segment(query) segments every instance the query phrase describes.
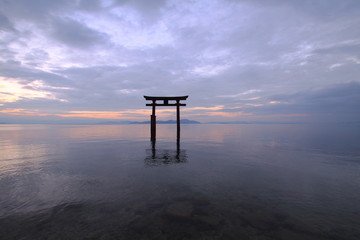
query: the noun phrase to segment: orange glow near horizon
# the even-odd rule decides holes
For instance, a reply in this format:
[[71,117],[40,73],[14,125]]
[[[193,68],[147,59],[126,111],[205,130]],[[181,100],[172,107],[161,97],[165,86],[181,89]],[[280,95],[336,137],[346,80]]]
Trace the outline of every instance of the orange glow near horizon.
[[[124,110],[120,111],[67,111],[60,113],[41,113],[36,110],[12,109],[0,110],[0,113],[3,113],[11,115],[36,116],[56,116],[66,118],[85,118],[102,119],[125,120],[133,119],[140,120],[151,115],[151,109],[147,108],[147,109]],[[203,107],[183,108],[181,112],[185,112],[182,116],[190,117],[193,116],[210,116],[233,117],[247,115],[253,115],[249,114],[240,112],[224,112],[218,111],[224,108],[224,106],[216,106],[212,107]],[[162,118],[171,117],[175,116],[176,109],[162,109],[157,107],[156,112],[157,117]],[[200,113],[196,112],[200,110]]]
[[[105,119],[124,120],[135,119],[140,120],[151,115],[151,109],[124,110],[122,111],[66,111],[62,113],[41,113],[36,110],[27,110],[18,108],[20,109],[10,109],[0,110],[0,113],[11,115],[22,116],[56,116],[66,118],[82,118]],[[169,117],[174,116],[175,109],[160,109],[155,112],[158,117]]]
[[11,115],[34,116],[49,116],[54,114],[43,113],[40,113],[36,111],[21,109],[6,109],[4,110],[0,110],[0,113],[3,113]]
[[[121,120],[143,120],[148,118],[151,114],[151,109],[136,109],[132,110],[112,111],[67,111],[59,113],[48,113],[40,112],[37,110],[28,110],[19,108],[17,109],[10,109],[0,110],[0,113],[11,115],[20,116],[55,116],[65,118],[81,118],[98,119]],[[222,106],[216,106],[214,107],[196,107],[189,109],[183,114],[180,116],[188,118],[197,117],[220,117],[230,119],[228,118],[249,117],[271,118],[276,117],[307,117],[311,114],[285,114],[263,115],[257,115],[253,113],[241,112],[228,112],[218,111],[224,107]],[[162,118],[170,118],[175,116],[176,109],[157,109],[156,112],[157,117]]]
[[[72,117],[88,118],[105,119],[115,119],[119,120],[124,119],[143,119],[146,115],[146,117],[150,115],[152,110],[148,109],[139,109],[138,110],[134,110],[112,111],[70,111],[63,113],[59,114],[55,114],[58,116],[67,118]],[[166,117],[171,116],[173,115],[172,111],[170,111],[167,109],[160,109],[156,111],[156,113],[158,117]]]

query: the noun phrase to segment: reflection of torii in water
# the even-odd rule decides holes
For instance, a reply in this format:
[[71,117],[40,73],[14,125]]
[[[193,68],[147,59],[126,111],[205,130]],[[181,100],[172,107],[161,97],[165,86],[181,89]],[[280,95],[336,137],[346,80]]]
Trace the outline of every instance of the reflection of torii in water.
[[151,149],[147,149],[146,152],[145,165],[150,166],[155,166],[173,164],[183,163],[187,162],[187,157],[186,150],[182,149],[180,149],[180,145],[178,140],[177,143],[176,150],[172,149],[156,149],[155,145],[155,141],[152,141],[152,147]]
[[[156,139],[156,122],[155,107],[158,106],[176,106],[177,110],[177,139],[179,142],[180,136],[180,106],[186,106],[186,104],[184,104],[180,103],[181,100],[185,100],[189,97],[188,96],[184,96],[166,97],[144,96],[145,99],[153,102],[149,104],[146,104],[146,106],[152,106],[151,125],[151,141],[155,141]],[[163,103],[156,103],[156,101],[163,101]],[[173,101],[173,103],[169,103],[169,101]]]

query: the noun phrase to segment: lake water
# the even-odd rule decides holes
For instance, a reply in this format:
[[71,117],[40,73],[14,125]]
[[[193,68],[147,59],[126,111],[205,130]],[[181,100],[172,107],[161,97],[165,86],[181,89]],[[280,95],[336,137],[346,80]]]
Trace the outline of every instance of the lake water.
[[0,125],[0,239],[214,239],[303,240],[310,239],[317,240],[338,239],[351,240],[360,239],[360,125],[211,125],[182,125],[180,142],[176,143],[176,125],[158,125],[157,144],[151,145],[148,125]]

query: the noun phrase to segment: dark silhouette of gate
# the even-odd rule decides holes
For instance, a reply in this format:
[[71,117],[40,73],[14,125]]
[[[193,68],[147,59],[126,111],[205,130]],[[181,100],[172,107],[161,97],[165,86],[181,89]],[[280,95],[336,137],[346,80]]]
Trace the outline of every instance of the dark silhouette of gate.
[[[155,110],[156,106],[176,106],[177,112],[177,138],[179,141],[180,137],[180,106],[186,106],[186,104],[180,103],[181,100],[185,100],[189,97],[187,96],[179,96],[169,97],[149,96],[144,96],[145,99],[153,102],[145,105],[148,106],[152,106],[152,112],[150,124],[151,124],[151,141],[155,141],[156,139],[156,119]],[[155,101],[163,101],[159,103]]]

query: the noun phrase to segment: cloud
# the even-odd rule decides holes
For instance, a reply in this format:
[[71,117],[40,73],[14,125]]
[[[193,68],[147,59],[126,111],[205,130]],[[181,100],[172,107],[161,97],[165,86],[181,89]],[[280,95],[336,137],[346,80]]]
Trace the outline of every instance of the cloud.
[[52,36],[57,40],[72,47],[80,48],[80,49],[92,47],[98,44],[106,44],[106,37],[104,33],[101,33],[94,30],[85,25],[71,19],[54,19],[52,26]]
[[353,56],[360,57],[360,41],[358,42],[348,42],[337,44],[336,45],[323,48],[319,48],[314,51],[314,53],[324,55],[330,56],[335,55],[340,56],[338,55]]
[[[249,90],[235,94],[229,95],[221,95],[217,97],[228,98],[244,98],[244,96],[248,96],[247,97],[250,95],[252,95],[263,91],[259,89],[251,89]],[[260,98],[261,97],[252,97],[248,98],[243,100],[256,100]]]
[[17,79],[23,83],[27,83],[36,80],[41,80],[49,84],[49,85],[62,86],[69,84],[69,82],[67,78],[53,72],[37,69],[33,67],[27,66],[23,63],[16,61],[9,61],[1,62],[0,60],[0,70],[2,78],[12,78]]
[[270,99],[269,103],[257,108],[245,108],[241,111],[249,111],[249,110],[258,115],[291,114],[297,114],[307,116],[313,116],[312,120],[322,121],[331,120],[339,121],[340,120],[344,121],[346,119],[353,121],[360,121],[360,113],[354,109],[360,109],[360,83],[354,82],[349,83],[338,84],[328,87],[305,92],[299,92],[295,94],[274,96]]
[[358,1],[348,0],[339,1],[337,0],[320,0],[316,1],[306,0],[302,1],[292,0],[248,0],[247,2],[250,4],[255,4],[259,6],[263,6],[276,8],[281,6],[293,8],[302,13],[306,15],[312,16],[314,18],[326,20],[330,20],[335,18],[344,17],[351,15],[357,15],[360,5]]
[[6,16],[4,16],[0,11],[0,31],[15,31],[15,30],[12,24]]
[[114,0],[115,6],[126,6],[131,8],[135,8],[145,19],[146,20],[152,22],[158,19],[160,14],[160,10],[165,6],[167,1],[165,0],[154,0],[150,1],[134,0]]
[[[12,87],[1,88],[4,109],[23,109],[27,111],[37,111],[41,114],[67,114],[66,119],[77,118],[74,113],[95,117],[112,113],[119,118],[125,116],[123,111],[129,111],[128,117],[135,113],[146,105],[141,95],[190,95],[184,112],[188,118],[219,120],[226,118],[231,120],[254,119],[258,117],[313,119],[317,118],[325,121],[333,119],[357,118],[351,109],[359,107],[353,102],[359,98],[350,88],[357,89],[359,82],[360,5],[358,1],[352,0],[287,1],[283,0],[215,0],[187,1],[164,0],[150,1],[104,1],[88,0],[72,1],[68,0],[50,1],[39,0],[31,1],[20,0],[16,1],[0,1],[0,78],[5,79],[14,79]],[[29,97],[23,99],[18,91],[25,91]]]

